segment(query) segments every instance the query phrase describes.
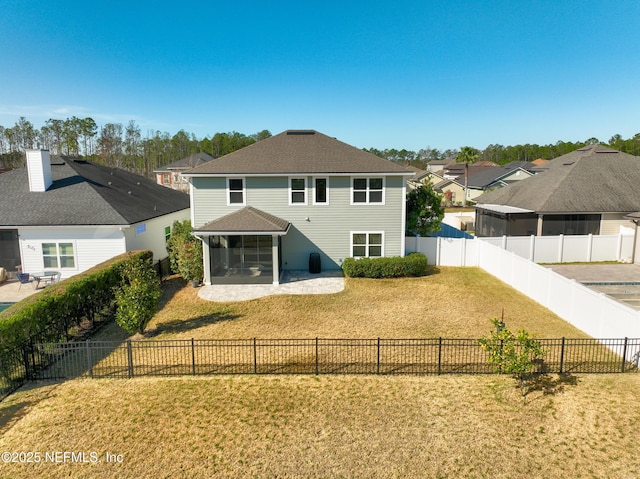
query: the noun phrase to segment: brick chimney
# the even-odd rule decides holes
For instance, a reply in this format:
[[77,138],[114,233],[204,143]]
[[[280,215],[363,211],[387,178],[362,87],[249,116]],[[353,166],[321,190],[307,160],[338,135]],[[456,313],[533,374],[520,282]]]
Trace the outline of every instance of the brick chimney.
[[29,182],[29,190],[32,192],[45,192],[52,184],[52,176],[49,150],[26,150],[26,160]]

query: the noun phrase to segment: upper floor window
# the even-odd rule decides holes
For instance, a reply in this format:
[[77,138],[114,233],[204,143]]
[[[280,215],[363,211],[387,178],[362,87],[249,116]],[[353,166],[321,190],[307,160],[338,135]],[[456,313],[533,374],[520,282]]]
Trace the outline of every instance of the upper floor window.
[[314,178],[314,204],[329,204],[329,197],[328,178]]
[[44,268],[75,268],[75,259],[73,243],[43,243],[42,246],[43,260]]
[[245,205],[245,182],[244,178],[227,178],[227,187],[228,193],[227,197],[228,201],[228,205]]
[[307,201],[306,178],[289,178],[290,191],[289,200],[291,205],[296,204],[307,205]]
[[352,178],[352,204],[384,204],[384,183],[383,178]]

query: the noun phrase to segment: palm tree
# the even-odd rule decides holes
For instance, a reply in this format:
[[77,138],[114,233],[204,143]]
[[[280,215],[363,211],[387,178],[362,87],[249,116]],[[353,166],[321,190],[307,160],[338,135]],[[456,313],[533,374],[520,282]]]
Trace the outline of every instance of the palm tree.
[[477,149],[467,146],[461,148],[456,159],[456,163],[465,163],[464,184],[464,189],[463,206],[466,207],[467,203],[468,177],[468,170],[469,164],[475,162],[478,158],[478,154]]

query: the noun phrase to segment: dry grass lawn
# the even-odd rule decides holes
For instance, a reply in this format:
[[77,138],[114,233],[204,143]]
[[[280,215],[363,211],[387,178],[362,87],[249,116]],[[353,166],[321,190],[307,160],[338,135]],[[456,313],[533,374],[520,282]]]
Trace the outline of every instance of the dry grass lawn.
[[[21,407],[27,413],[1,428],[0,451],[79,451],[96,452],[102,462],[94,464],[0,464],[0,477],[95,478],[248,478],[331,478],[346,477],[369,478],[568,478],[637,478],[640,467],[637,438],[640,427],[640,407],[636,393],[640,388],[640,375],[623,375],[593,375],[554,381],[547,393],[533,392],[527,405],[523,405],[509,378],[498,376],[385,377],[371,376],[235,376],[231,377],[113,380],[79,380],[17,392],[0,404],[1,415]],[[106,452],[123,455],[122,464],[104,464]]]
[[[524,406],[511,378],[500,376],[241,376],[146,378],[126,380],[73,380],[58,384],[36,384],[18,391],[0,403],[0,451],[49,452],[96,452],[100,461],[94,464],[68,463],[13,464],[0,462],[0,477],[205,478],[271,478],[396,478],[419,477],[448,478],[638,478],[640,467],[637,438],[640,427],[640,374],[548,378],[541,389],[532,392]],[[345,292],[323,296],[278,296],[239,303],[214,303],[201,300],[180,279],[167,282],[162,307],[141,339],[208,338],[360,338],[481,337],[490,329],[489,318],[499,316],[504,307],[506,324],[513,330],[524,328],[540,337],[586,337],[549,311],[477,268],[441,268],[437,273],[424,278],[392,280],[347,280]],[[114,326],[101,331],[102,339],[127,337]],[[104,463],[106,453],[122,454],[122,464]]]
[[[146,336],[156,339],[265,338],[435,338],[478,338],[486,334],[491,327],[489,318],[501,316],[503,308],[506,324],[513,330],[524,328],[540,337],[587,337],[584,333],[568,324],[553,313],[479,268],[441,268],[434,270],[434,274],[425,277],[387,280],[357,279],[347,278],[344,292],[328,295],[305,295],[273,296],[239,303],[217,303],[199,299],[196,289],[186,286],[180,278],[166,282],[162,307],[148,327]],[[114,334],[115,327],[105,334]]]

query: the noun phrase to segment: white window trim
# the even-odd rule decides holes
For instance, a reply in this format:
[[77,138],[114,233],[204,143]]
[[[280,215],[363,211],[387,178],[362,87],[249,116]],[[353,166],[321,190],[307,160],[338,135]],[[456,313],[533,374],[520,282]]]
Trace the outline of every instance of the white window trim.
[[[329,177],[321,176],[323,177],[313,177],[312,181],[313,181],[312,191],[313,197],[313,204],[316,205],[329,205],[330,203],[330,196]],[[319,179],[325,179],[326,181],[326,201],[324,202],[317,202],[316,199],[316,180],[318,180]]]
[[[370,176],[352,176],[350,179],[350,205],[385,205],[386,189],[386,176],[368,175]],[[370,195],[369,180],[373,178],[374,179],[382,178],[382,195],[381,202],[369,202]],[[354,179],[367,179],[366,202],[354,202]],[[362,190],[356,190],[359,191],[364,191]]]
[[[292,177],[289,177],[289,206],[303,206],[308,205],[308,189],[309,191],[308,182],[308,178],[301,176],[296,176]],[[293,192],[292,185],[293,180],[304,180],[304,190],[294,190],[297,192],[304,192],[304,202],[293,202],[292,197]]]
[[[370,248],[369,239],[369,234],[381,234],[381,256],[374,256],[373,258],[381,257],[385,257],[385,236],[384,231],[350,231],[350,256],[357,258],[369,257],[369,246]],[[366,256],[353,256],[353,247],[354,249],[353,237],[357,234],[362,234],[366,235],[366,241],[365,245],[366,251]]]
[[[41,244],[40,249],[43,268],[44,271],[56,271],[60,270],[69,271],[74,271],[78,269],[77,246],[75,240],[41,240]],[[51,243],[56,245],[56,254],[58,266],[56,267],[44,267],[44,258],[45,256],[42,245],[46,244]],[[62,267],[61,265],[60,256],[71,256],[69,255],[61,255],[60,252],[59,245],[62,243],[67,244],[67,243],[72,245],[73,250],[74,266],[72,267]],[[53,256],[51,255],[45,255],[48,256]]]
[[[226,177],[226,192],[227,206],[246,206],[246,181],[245,177]],[[231,192],[230,187],[230,180],[242,180],[242,191],[243,199],[242,203],[232,203],[230,200],[230,196]],[[237,192],[240,190],[235,190],[233,191]]]

